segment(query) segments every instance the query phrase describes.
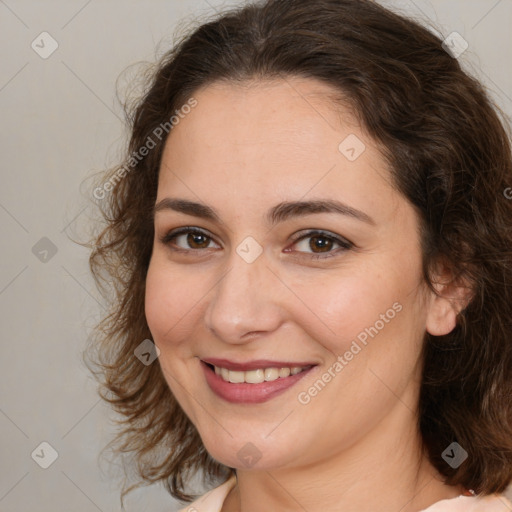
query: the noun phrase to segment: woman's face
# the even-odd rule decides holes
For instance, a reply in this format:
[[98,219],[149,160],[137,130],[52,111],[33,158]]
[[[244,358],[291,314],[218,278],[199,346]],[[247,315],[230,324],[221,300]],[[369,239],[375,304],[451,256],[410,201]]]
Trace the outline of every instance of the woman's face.
[[[197,104],[171,131],[163,155],[156,202],[154,247],[147,277],[146,316],[155,343],[160,350],[159,362],[169,387],[197,429],[210,455],[227,466],[241,468],[282,468],[326,460],[372,435],[379,426],[382,432],[414,431],[420,375],[420,351],[425,330],[436,323],[432,315],[434,301],[422,283],[421,258],[417,216],[409,203],[390,185],[390,176],[382,155],[348,110],[335,109],[326,96],[332,89],[312,79],[291,78],[248,84],[215,83],[194,94]],[[220,376],[203,362],[214,360],[222,368]],[[313,366],[302,372],[267,369]]]

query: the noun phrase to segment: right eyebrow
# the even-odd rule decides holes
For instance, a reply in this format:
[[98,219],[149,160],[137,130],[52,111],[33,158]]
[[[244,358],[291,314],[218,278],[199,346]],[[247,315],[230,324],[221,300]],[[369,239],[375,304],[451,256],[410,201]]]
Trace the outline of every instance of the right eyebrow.
[[206,205],[185,199],[169,198],[164,198],[155,205],[153,209],[153,216],[155,216],[159,211],[170,210],[189,215],[221,223],[220,217],[217,214],[214,209]]

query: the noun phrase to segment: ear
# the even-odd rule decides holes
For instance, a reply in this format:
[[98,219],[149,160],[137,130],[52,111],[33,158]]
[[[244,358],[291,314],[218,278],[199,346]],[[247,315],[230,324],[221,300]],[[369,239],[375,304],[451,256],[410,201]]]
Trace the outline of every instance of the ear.
[[445,335],[451,332],[457,325],[457,316],[469,303],[473,295],[473,292],[469,282],[461,277],[455,278],[453,273],[446,263],[439,263],[436,272],[431,278],[432,283],[436,293],[430,291],[430,298],[426,321],[426,329],[429,334],[437,336]]

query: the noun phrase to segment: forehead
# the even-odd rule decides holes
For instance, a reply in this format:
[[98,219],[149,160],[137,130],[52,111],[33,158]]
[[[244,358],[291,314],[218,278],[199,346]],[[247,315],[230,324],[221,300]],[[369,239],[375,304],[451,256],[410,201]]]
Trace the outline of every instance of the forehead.
[[[296,199],[300,197],[329,194],[333,197],[360,202],[364,195],[370,202],[382,197],[382,188],[389,188],[390,177],[386,163],[376,144],[366,133],[349,106],[333,101],[337,91],[324,83],[311,79],[286,77],[278,80],[256,81],[244,83],[218,82],[196,91],[193,96],[198,104],[172,130],[167,140],[162,160],[159,183],[159,199],[171,191],[187,196],[198,195],[206,202],[213,195],[223,203],[241,200],[249,201],[256,195],[262,202],[262,193],[269,199]],[[347,144],[355,148],[357,158],[346,152]]]
[[187,145],[212,150],[218,147],[229,148],[236,155],[241,145],[257,147],[266,143],[268,152],[282,144],[295,146],[294,152],[287,155],[291,161],[296,154],[307,153],[312,150],[337,154],[340,137],[345,130],[362,131],[362,127],[352,114],[350,108],[333,99],[338,92],[330,86],[316,80],[292,77],[281,79],[258,81],[254,80],[240,83],[228,82],[216,82],[197,91],[194,95],[197,102],[196,108],[174,129],[169,138],[169,143],[173,146],[173,139],[186,139]]

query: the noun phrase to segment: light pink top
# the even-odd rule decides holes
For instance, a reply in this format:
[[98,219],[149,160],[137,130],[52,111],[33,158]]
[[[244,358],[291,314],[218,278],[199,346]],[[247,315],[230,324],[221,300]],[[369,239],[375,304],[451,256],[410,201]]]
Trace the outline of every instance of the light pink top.
[[[466,496],[462,495],[458,497],[442,500],[419,512],[512,512],[512,504],[504,495],[494,494],[482,497],[478,496]],[[178,512],[220,512],[225,499],[229,492],[234,486],[237,478],[233,476],[224,483],[208,492]]]

